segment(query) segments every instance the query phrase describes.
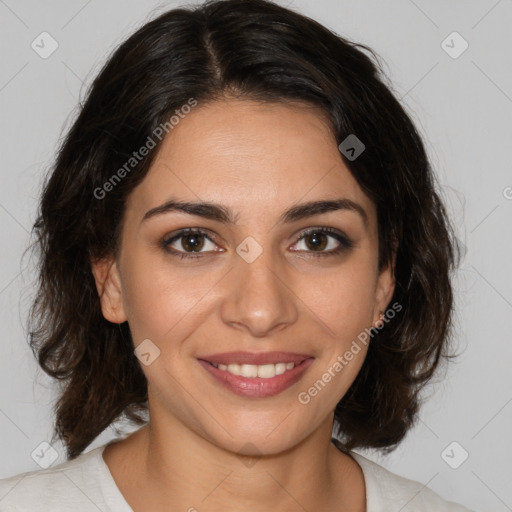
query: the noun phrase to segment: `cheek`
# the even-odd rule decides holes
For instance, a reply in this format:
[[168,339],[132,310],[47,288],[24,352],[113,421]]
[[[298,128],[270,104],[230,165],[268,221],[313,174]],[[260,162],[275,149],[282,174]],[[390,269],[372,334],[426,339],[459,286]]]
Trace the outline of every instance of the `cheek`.
[[171,268],[170,263],[154,258],[138,257],[134,254],[124,260],[126,270],[123,280],[123,300],[126,313],[134,341],[150,338],[163,343],[170,336],[175,339],[186,336],[189,325],[197,324],[197,316],[208,301],[207,294],[215,283],[212,274],[186,272],[185,268]]
[[361,258],[353,258],[351,262],[334,269],[323,275],[316,275],[313,281],[309,279],[305,279],[301,286],[300,296],[304,302],[330,330],[332,334],[344,340],[355,335],[371,323],[375,298],[375,289],[376,277],[372,260],[361,255]]
[[364,362],[368,348],[368,339],[365,332],[371,325],[374,301],[375,279],[370,265],[366,265],[360,259],[357,264],[351,265],[334,272],[324,279],[317,280],[317,286],[307,294],[304,301],[315,314],[323,328],[321,340],[318,344],[318,362],[314,373],[302,385],[298,397],[299,403],[307,406],[313,417],[321,417],[334,409],[339,401],[346,393],[357,376]]

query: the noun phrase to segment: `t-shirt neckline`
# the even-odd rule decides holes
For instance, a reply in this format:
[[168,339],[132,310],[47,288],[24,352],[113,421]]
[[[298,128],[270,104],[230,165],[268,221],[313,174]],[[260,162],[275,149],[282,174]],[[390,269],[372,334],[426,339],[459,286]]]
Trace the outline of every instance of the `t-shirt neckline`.
[[90,454],[95,464],[100,476],[99,480],[102,494],[105,502],[111,510],[118,512],[133,512],[133,510],[127,502],[124,496],[121,492],[107,464],[103,458],[103,452],[108,445],[120,439],[116,439],[91,451]]

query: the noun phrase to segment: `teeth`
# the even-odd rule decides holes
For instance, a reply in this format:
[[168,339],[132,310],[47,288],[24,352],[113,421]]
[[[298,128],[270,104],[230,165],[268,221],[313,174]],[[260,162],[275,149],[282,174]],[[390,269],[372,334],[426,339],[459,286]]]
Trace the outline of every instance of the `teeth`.
[[[254,378],[258,376],[258,370],[259,366],[255,365],[252,365],[244,364],[240,366],[240,375],[244,377],[250,378]],[[228,371],[230,371],[230,366],[232,365],[228,365]]]
[[296,363],[290,362],[288,363],[267,364],[261,365],[239,364],[230,364],[228,365],[211,363],[216,367],[222,371],[226,371],[234,375],[241,376],[248,378],[253,378],[257,377],[262,378],[273,378],[274,376],[283,374],[285,371],[293,369]]
[[257,367],[257,376],[260,378],[271,378],[275,376],[276,374],[276,368],[275,364],[265,364],[267,365],[262,365]]
[[241,365],[235,364],[231,364],[226,367],[226,370],[235,375],[241,375]]
[[275,371],[276,375],[280,375],[284,373],[286,371],[287,367],[288,366],[284,363],[279,363],[275,365]]

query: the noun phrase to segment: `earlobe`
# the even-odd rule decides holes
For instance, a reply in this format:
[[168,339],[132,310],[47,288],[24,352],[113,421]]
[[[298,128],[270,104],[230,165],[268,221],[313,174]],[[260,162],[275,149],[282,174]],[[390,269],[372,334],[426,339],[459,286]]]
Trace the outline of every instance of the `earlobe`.
[[392,298],[395,287],[395,258],[393,257],[392,261],[381,271],[378,279],[375,298],[374,315],[374,322],[379,321],[386,310]]
[[120,276],[116,260],[112,257],[98,260],[91,261],[92,272],[94,277],[103,315],[110,322],[119,324],[125,322],[127,319],[124,309]]

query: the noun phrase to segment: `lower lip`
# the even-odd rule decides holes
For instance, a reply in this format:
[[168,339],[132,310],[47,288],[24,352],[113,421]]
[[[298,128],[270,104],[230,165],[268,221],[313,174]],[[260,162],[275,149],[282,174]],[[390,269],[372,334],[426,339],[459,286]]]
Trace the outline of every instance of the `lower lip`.
[[204,360],[198,360],[201,365],[219,382],[232,392],[240,396],[262,398],[277,395],[297,382],[312,363],[314,359],[309,358],[296,365],[292,370],[288,370],[284,373],[271,378],[248,378],[231,374],[227,371],[221,370]]

